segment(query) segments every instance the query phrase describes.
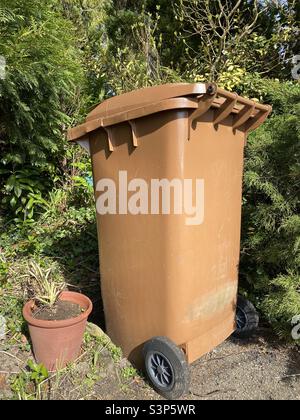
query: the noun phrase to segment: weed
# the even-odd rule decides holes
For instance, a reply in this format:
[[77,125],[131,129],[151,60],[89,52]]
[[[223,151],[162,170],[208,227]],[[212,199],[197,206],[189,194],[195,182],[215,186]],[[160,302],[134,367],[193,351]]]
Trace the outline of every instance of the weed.
[[9,264],[3,252],[2,253],[0,248],[0,285],[6,281],[9,269]]
[[49,374],[46,368],[41,364],[37,364],[30,360],[27,363],[27,370],[23,370],[20,374],[14,376],[11,383],[11,389],[16,395],[19,400],[41,400],[43,397],[43,392],[42,385],[49,379]]
[[124,367],[121,372],[122,377],[126,380],[128,380],[136,378],[138,376],[138,372],[137,371],[134,367],[130,366],[126,366],[128,367]]
[[111,340],[105,335],[102,336],[102,337],[98,339],[99,341],[110,353],[115,363],[120,362],[120,361],[122,358],[122,351],[120,348],[113,344]]

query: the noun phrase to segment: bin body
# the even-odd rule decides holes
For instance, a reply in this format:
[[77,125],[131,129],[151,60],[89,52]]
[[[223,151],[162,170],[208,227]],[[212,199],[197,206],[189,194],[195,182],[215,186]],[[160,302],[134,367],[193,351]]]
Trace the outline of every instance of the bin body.
[[[113,179],[117,187],[117,203],[123,191],[119,186],[119,171],[127,172],[128,182],[134,179],[143,179],[150,186],[152,180],[202,180],[202,208],[201,223],[197,225],[187,225],[187,214],[132,214],[97,215],[100,252],[101,283],[107,331],[113,342],[122,348],[124,355],[138,364],[140,360],[142,345],[154,336],[166,336],[183,349],[190,364],[228,338],[236,328],[235,322],[240,246],[243,158],[245,143],[245,131],[232,129],[234,114],[230,114],[218,126],[214,125],[215,109],[210,109],[198,119],[196,125],[190,130],[191,117],[198,106],[195,98],[189,98],[179,106],[161,107],[162,111],[134,119],[134,134],[139,143],[133,143],[132,125],[126,121],[110,126],[109,133],[101,128],[92,131],[88,137],[93,166],[96,202],[102,194],[96,187],[101,179]],[[151,196],[149,188],[148,201],[151,208]],[[171,198],[171,210],[174,196],[172,189]],[[128,191],[129,198],[134,194]]]

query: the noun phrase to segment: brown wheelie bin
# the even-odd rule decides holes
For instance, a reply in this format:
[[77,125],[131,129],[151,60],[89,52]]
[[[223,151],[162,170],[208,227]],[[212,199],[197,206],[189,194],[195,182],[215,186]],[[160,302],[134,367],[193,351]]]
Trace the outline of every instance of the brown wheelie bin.
[[172,84],[143,89],[112,98],[99,105],[88,115],[85,123],[69,131],[69,140],[78,142],[90,152],[93,166],[100,254],[101,283],[107,331],[113,342],[122,348],[124,355],[139,366],[142,362],[155,389],[167,398],[177,399],[188,390],[189,374],[188,365],[221,343],[233,333],[241,337],[250,333],[257,324],[258,318],[253,305],[238,296],[238,267],[239,263],[243,162],[244,150],[248,133],[260,126],[271,112],[271,107],[254,102],[218,88],[215,84]]

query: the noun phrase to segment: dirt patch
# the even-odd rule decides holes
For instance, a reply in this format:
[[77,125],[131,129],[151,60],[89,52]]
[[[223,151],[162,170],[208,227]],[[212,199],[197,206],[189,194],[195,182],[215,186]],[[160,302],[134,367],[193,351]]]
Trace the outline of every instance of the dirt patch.
[[259,335],[250,340],[239,340],[230,339],[191,366],[191,392],[188,399],[205,400],[300,400],[300,354],[297,348],[280,343],[274,335],[262,331]]
[[83,309],[79,305],[72,302],[60,300],[52,308],[48,307],[42,307],[37,309],[33,314],[34,318],[37,319],[47,321],[59,321],[71,319],[77,317],[83,313]]

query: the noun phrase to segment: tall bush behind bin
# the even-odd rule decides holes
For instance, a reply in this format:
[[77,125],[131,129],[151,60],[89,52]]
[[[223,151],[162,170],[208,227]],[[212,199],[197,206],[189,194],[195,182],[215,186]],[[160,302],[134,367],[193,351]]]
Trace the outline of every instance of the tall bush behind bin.
[[275,327],[282,336],[291,338],[291,321],[293,317],[300,314],[300,85],[292,82],[280,83],[276,81],[259,81],[256,86],[274,105],[274,115],[265,125],[250,137],[246,151],[246,168],[245,175],[241,273],[243,279],[249,292],[256,297],[258,305],[266,317]]
[[17,214],[21,219],[32,216],[35,205],[44,205],[43,192],[51,185],[64,154],[63,128],[69,123],[69,116],[74,114],[77,106],[76,95],[82,76],[79,58],[81,53],[75,49],[74,29],[54,8],[56,0],[32,0],[27,2],[20,0],[0,0],[0,55],[4,56],[7,62],[5,79],[0,81],[0,199],[6,206],[11,214]]

